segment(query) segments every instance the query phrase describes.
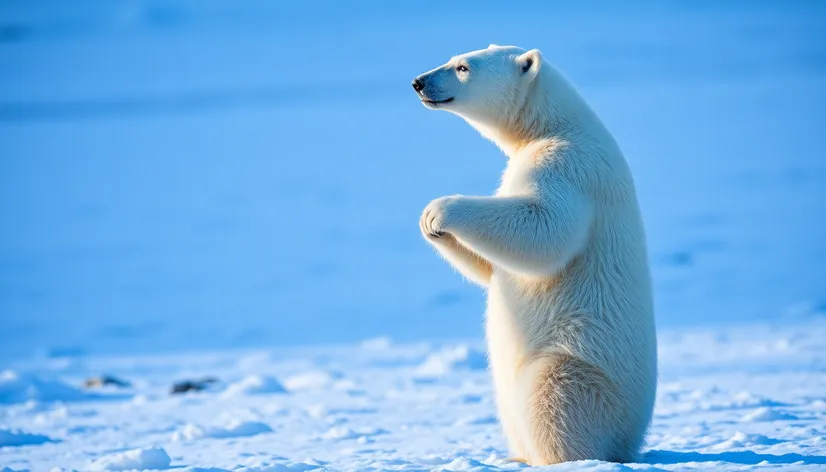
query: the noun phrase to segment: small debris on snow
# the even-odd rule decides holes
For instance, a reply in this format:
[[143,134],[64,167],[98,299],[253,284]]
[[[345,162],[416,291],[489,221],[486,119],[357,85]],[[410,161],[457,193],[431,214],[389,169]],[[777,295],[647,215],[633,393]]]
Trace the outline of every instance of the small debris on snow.
[[218,380],[212,376],[195,380],[186,380],[174,383],[170,391],[171,394],[180,394],[190,392],[197,392],[205,390],[215,384]]
[[88,378],[84,383],[84,387],[92,389],[93,388],[100,388],[110,386],[120,388],[127,388],[132,387],[130,383],[109,375],[104,375]]

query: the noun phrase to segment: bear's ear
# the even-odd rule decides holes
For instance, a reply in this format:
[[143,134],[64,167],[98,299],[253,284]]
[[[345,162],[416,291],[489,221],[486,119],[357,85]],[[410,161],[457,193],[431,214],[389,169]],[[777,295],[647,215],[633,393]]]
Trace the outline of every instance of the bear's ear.
[[516,61],[524,77],[530,80],[534,79],[540,70],[542,62],[542,57],[540,51],[537,49],[532,49],[519,56]]

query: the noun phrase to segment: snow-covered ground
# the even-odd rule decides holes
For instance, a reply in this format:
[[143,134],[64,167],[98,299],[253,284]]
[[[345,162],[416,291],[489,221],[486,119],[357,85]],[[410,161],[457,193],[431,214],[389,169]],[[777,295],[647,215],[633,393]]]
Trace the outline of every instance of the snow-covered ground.
[[[644,464],[627,466],[640,469],[825,468],[826,313],[826,2],[531,2],[519,3],[333,1],[91,0],[82,2],[0,0],[0,372],[0,426],[0,468],[47,470],[53,466],[93,469],[240,466],[351,469],[507,468],[503,440],[494,421],[481,335],[483,295],[436,257],[418,235],[417,216],[430,199],[451,193],[486,194],[494,190],[504,162],[498,151],[457,118],[423,109],[409,87],[411,78],[456,54],[496,43],[539,48],[577,84],[616,136],[634,172],[648,232],[661,342],[661,392]],[[127,390],[81,390],[82,379],[107,372],[134,383]],[[173,381],[217,376],[208,392],[173,397],[166,394]],[[624,470],[615,464],[577,464],[566,467]]]
[[[504,440],[497,424],[482,344],[457,341],[398,344],[385,337],[346,346],[254,351],[222,351],[165,356],[97,357],[21,361],[0,377],[0,462],[14,470],[47,470],[56,466],[81,470],[164,469],[185,467],[253,471],[311,470],[493,470],[522,468],[521,464],[508,463]],[[654,420],[643,460],[639,464],[572,463],[555,466],[553,470],[617,471],[622,470],[819,470],[826,466],[826,320],[724,328],[665,330],[660,337],[661,378]],[[130,389],[80,390],[83,379],[103,372],[133,383]],[[168,393],[173,381],[211,376],[220,379],[206,391],[173,396]]]

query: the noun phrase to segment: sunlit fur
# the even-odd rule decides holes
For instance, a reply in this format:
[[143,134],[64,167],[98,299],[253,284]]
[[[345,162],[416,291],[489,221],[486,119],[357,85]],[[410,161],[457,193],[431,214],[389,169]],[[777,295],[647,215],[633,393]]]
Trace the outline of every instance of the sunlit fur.
[[[650,422],[656,390],[656,339],[644,231],[629,169],[614,139],[575,89],[534,50],[494,46],[453,58],[450,62],[419,77],[425,87],[419,92],[422,100],[454,99],[446,103],[427,103],[430,108],[443,109],[459,115],[502,149],[509,159],[495,196],[452,196],[436,199],[426,207],[419,224],[425,237],[459,272],[488,290],[486,331],[499,415],[512,454],[534,465],[586,459],[626,462],[636,459]],[[467,74],[455,70],[458,63],[467,64]]]

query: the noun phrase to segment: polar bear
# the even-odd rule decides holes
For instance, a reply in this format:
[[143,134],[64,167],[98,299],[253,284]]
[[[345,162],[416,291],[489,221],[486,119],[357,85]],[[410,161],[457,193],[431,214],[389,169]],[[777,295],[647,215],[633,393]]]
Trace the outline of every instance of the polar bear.
[[487,289],[486,337],[499,417],[511,452],[520,460],[536,465],[588,459],[629,462],[637,458],[653,413],[657,374],[656,336],[644,230],[629,168],[615,140],[573,86],[542,58],[540,51],[492,45],[486,49],[456,56],[444,65],[418,76],[412,84],[424,106],[457,114],[500,147],[509,159],[495,196],[447,196],[431,201],[420,218],[420,228],[427,241],[464,276]]

